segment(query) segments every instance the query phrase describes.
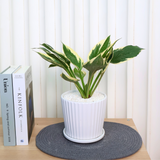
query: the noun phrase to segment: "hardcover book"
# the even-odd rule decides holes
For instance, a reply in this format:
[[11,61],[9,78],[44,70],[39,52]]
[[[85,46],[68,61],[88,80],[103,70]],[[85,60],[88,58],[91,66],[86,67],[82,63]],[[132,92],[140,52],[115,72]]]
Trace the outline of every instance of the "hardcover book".
[[4,146],[15,146],[16,144],[15,124],[14,109],[14,103],[13,90],[12,73],[13,73],[20,67],[16,66],[10,66],[0,74],[0,85],[1,103],[2,118],[3,132],[3,136]]
[[33,95],[32,78],[31,67],[29,66],[21,66],[21,68],[14,73],[13,73],[14,99],[15,113],[16,131],[16,135],[17,145],[28,145],[32,132],[34,125],[34,110]]

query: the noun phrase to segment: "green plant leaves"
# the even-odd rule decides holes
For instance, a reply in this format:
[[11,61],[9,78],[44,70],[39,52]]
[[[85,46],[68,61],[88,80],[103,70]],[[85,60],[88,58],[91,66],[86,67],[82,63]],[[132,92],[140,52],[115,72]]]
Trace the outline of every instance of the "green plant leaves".
[[119,39],[117,40],[112,44],[111,43],[110,36],[109,36],[104,40],[100,41],[99,43],[95,45],[89,53],[88,56],[88,60],[90,60],[94,58],[98,55],[101,54],[104,59],[107,55],[108,55],[110,50],[112,49],[115,44]]
[[43,50],[46,54],[54,59],[56,59],[56,60],[60,62],[58,63],[60,63],[66,68],[68,68],[68,65],[65,60],[60,57],[56,54],[53,54],[48,50],[46,48],[41,47],[36,49],[40,49]]
[[52,64],[48,66],[50,67],[48,68],[55,67],[57,66],[53,64]]
[[60,76],[65,80],[67,80],[67,81],[75,83],[79,81],[78,79],[74,78],[64,74],[63,72]]
[[101,54],[103,58],[107,56],[108,56],[110,50],[114,48],[113,47],[115,44],[119,39],[117,40],[105,50],[104,50],[102,54],[101,52]]
[[113,47],[109,52],[108,56],[107,56],[105,61],[106,63],[106,67],[104,69],[103,67],[102,74],[104,74],[106,70],[108,67],[108,66],[114,55],[113,51]]
[[108,47],[109,49],[110,44],[111,46],[110,36],[109,36],[104,40],[103,44],[102,44],[100,49],[99,52],[100,53],[104,52]]
[[107,38],[101,41],[94,46],[91,50],[88,55],[88,60],[90,60],[94,58],[105,50],[107,50],[105,49],[109,47],[111,42],[110,41],[110,36],[107,37]]
[[66,56],[70,61],[71,62],[77,67],[81,70],[82,68],[83,63],[83,59],[72,49],[64,44],[63,45],[63,49],[64,53]]
[[[77,68],[74,68],[74,73],[78,78],[82,78],[80,77],[84,78],[84,77],[86,74],[87,73],[81,70],[80,72]],[[81,75],[80,76],[80,74],[81,74]]]
[[107,65],[105,61],[105,59],[103,59],[103,58],[100,53],[98,56],[90,60],[83,65],[84,69],[85,68],[92,73],[95,73],[97,70],[105,68],[106,64]]
[[57,59],[52,58],[52,57],[47,54],[41,53],[42,52],[37,52],[43,59],[51,63],[55,66],[60,66],[58,67],[64,68],[63,64]]
[[42,49],[43,51],[47,53],[47,50],[48,50],[55,54],[60,58],[62,58],[69,66],[70,62],[65,56],[65,55],[53,49],[53,47],[52,47],[48,44],[44,43],[40,45],[42,45],[42,46],[46,48],[47,49],[42,48],[43,47],[37,49]]
[[119,63],[124,62],[134,57],[135,57],[141,52],[142,48],[140,48],[137,46],[128,45],[128,46],[121,48],[115,49],[113,52],[114,55],[111,61],[111,63],[115,64]]
[[49,53],[47,54],[54,59],[57,59],[64,67],[65,68],[67,69],[69,67],[67,63],[65,61],[58,57],[53,54]]
[[106,62],[109,63],[110,63],[110,62],[112,59],[114,55],[113,50],[113,48],[111,48],[109,52],[105,58],[106,58]]
[[[83,59],[71,48],[63,44],[63,48],[64,54],[59,52],[55,50],[49,45],[45,43],[41,44],[41,47],[36,49],[39,49],[43,51],[41,54],[41,52],[37,52],[42,58],[51,63],[48,68],[57,66],[64,69],[68,75],[62,73],[61,76],[64,80],[75,83],[75,85],[83,98],[89,98],[93,94],[106,70],[110,62],[111,63],[115,64],[126,61],[138,55],[142,49],[137,46],[133,46],[131,45],[120,48],[113,50],[113,47],[118,40],[117,40],[113,43],[111,43],[110,36],[107,37],[107,38],[101,41],[95,45],[89,53],[88,56],[88,60],[84,65]],[[85,85],[84,81],[84,77],[86,74],[82,69],[83,67],[87,69],[89,72],[88,81]],[[93,78],[97,70],[99,73],[95,79]],[[73,70],[71,67],[71,63],[76,66]],[[81,84],[77,81],[81,80]]]
[[101,47],[102,42],[103,43],[103,40],[97,44],[96,43],[96,47],[95,45],[89,53],[88,56],[88,60],[90,60],[97,56],[99,52],[100,47]]

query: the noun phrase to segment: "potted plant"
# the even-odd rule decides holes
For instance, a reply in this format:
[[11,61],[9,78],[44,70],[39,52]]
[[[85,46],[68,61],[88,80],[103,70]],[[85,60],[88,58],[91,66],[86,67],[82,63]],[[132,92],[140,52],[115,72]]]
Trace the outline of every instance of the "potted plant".
[[[113,49],[113,47],[118,40],[111,44],[110,35],[107,38],[101,41],[94,46],[88,55],[88,61],[84,63],[83,59],[72,49],[64,44],[63,45],[63,54],[57,51],[49,45],[45,43],[41,44],[41,48],[36,48],[44,51],[42,52],[36,51],[42,58],[51,63],[49,67],[55,67],[57,66],[63,68],[67,74],[62,73],[61,76],[64,80],[75,83],[77,90],[73,91],[69,91],[62,94],[61,98],[64,121],[65,129],[64,127],[63,133],[66,138],[74,142],[83,143],[89,143],[97,141],[103,138],[105,132],[103,128],[104,121],[106,108],[106,104],[107,96],[103,93],[95,91],[109,64],[110,63],[117,64],[128,60],[138,55],[142,49],[137,46],[128,45],[122,48]],[[88,72],[88,80],[86,84],[84,81],[84,77],[86,76],[86,72],[82,69],[85,68]],[[95,76],[96,71],[99,73]],[[74,67],[71,67],[71,63],[72,63]]]

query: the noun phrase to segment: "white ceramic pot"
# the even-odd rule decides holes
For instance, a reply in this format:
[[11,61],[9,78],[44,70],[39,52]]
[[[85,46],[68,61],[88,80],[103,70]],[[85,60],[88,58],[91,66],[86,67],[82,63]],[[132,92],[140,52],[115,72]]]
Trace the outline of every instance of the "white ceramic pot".
[[103,128],[105,115],[106,111],[106,106],[107,98],[106,94],[99,92],[99,93],[104,95],[104,97],[103,99],[92,102],[77,102],[68,100],[64,98],[65,95],[71,92],[76,92],[74,91],[70,91],[63,93],[61,97],[62,108],[63,112],[64,122],[65,127],[63,131],[64,136],[69,140],[74,142],[83,143],[90,143],[95,142],[103,138],[105,134],[105,132]]

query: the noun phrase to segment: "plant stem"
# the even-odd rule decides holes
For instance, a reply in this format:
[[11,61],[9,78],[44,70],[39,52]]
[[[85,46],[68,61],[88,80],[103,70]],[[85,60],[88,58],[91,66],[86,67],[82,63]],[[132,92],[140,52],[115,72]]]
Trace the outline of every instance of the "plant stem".
[[75,74],[74,74],[70,65],[69,66],[69,71],[72,77],[76,78]]
[[[97,83],[93,90],[92,92],[91,90],[90,96],[92,96],[94,92],[102,78],[105,72],[108,67],[109,64],[107,64],[105,68],[99,72],[98,77],[97,75],[98,78],[95,79],[98,79],[99,78],[98,82]],[[100,75],[100,79],[99,76],[99,74]]]
[[[75,85],[78,90],[80,93],[83,99],[84,98],[85,98],[84,90],[82,89],[78,81],[77,83],[76,81]],[[69,65],[69,70],[66,70],[68,74],[72,77],[76,78],[76,77],[73,72],[71,67]]]
[[93,88],[95,85],[98,79],[101,74],[102,70],[101,70],[94,81],[90,90],[89,93],[91,96],[91,93],[93,89]]
[[100,77],[96,85],[90,95],[91,96],[92,96],[99,83],[101,80],[101,79],[105,72],[103,72]]
[[83,99],[84,97],[85,99],[85,95],[82,89],[78,87],[80,86],[77,84],[79,82],[75,83],[76,88],[77,88],[80,93]]
[[83,78],[81,74],[81,71],[79,70],[80,77],[82,84],[84,92],[85,92],[85,86]]
[[89,98],[89,92],[92,78],[94,74],[94,73],[89,72],[88,82],[87,85],[88,83],[86,93],[86,98]]
[[91,85],[90,83],[91,86],[93,81],[94,76],[93,74],[91,81]]

